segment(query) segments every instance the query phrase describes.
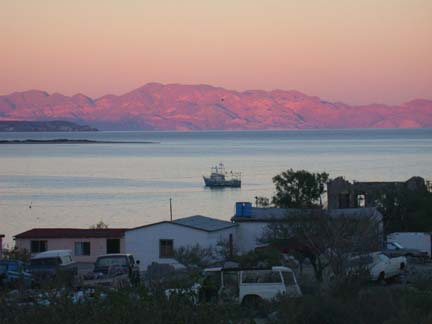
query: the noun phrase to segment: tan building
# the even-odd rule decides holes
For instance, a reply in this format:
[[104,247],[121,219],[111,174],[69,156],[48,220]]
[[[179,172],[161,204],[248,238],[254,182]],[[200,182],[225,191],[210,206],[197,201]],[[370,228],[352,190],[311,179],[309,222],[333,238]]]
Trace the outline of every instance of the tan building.
[[66,249],[72,251],[74,257],[74,261],[83,262],[95,262],[96,258],[100,255],[111,253],[125,253],[124,233],[126,229],[117,228],[95,229],[63,228],[36,228],[19,234],[14,237],[15,241],[15,246],[20,249],[24,249],[34,254],[50,250],[62,250]]

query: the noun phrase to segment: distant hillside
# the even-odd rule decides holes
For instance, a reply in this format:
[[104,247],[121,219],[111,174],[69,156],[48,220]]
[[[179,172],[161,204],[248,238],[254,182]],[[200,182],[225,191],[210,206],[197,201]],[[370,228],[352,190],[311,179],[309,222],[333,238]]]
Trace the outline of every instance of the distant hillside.
[[0,132],[35,132],[39,131],[56,132],[79,131],[97,131],[97,129],[89,126],[84,126],[76,124],[71,122],[65,121],[59,121],[0,121]]
[[240,92],[207,85],[187,85],[150,83],[123,95],[107,95],[95,100],[82,94],[71,96],[34,90],[14,93],[0,97],[0,120],[53,120],[60,119],[80,123],[84,122],[106,130],[232,130],[277,129],[352,128],[417,128],[432,127],[432,100],[419,99],[393,106],[378,104],[354,106],[338,102],[330,102],[295,91],[276,90],[272,91],[253,90]]

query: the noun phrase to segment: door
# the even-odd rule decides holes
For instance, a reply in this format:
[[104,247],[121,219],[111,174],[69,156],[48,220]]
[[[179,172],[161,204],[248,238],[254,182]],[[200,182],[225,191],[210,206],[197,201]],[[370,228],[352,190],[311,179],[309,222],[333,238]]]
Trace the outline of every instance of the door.
[[239,300],[239,271],[224,271],[223,273],[222,271],[223,277],[223,284],[220,296],[223,302],[232,303],[237,303]]

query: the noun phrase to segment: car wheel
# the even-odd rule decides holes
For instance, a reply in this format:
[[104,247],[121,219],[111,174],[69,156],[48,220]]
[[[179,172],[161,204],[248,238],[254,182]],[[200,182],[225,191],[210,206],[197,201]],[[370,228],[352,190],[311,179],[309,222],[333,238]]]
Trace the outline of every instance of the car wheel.
[[386,282],[385,273],[383,272],[382,271],[379,275],[379,276],[377,280],[378,283],[381,284],[385,284]]
[[256,295],[248,295],[244,297],[242,303],[243,306],[249,309],[257,309],[262,303],[262,298]]

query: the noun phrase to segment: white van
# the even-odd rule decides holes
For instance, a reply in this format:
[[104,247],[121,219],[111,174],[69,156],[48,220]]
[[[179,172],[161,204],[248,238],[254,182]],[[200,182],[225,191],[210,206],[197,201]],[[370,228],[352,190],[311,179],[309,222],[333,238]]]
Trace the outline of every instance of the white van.
[[284,294],[293,297],[300,297],[302,294],[294,273],[290,268],[281,266],[262,269],[221,268],[209,268],[204,270],[205,278],[199,288],[200,292],[200,300],[210,301],[215,298],[221,299],[225,302],[235,302],[245,304],[255,304],[261,300],[270,300],[274,298],[279,294]]

